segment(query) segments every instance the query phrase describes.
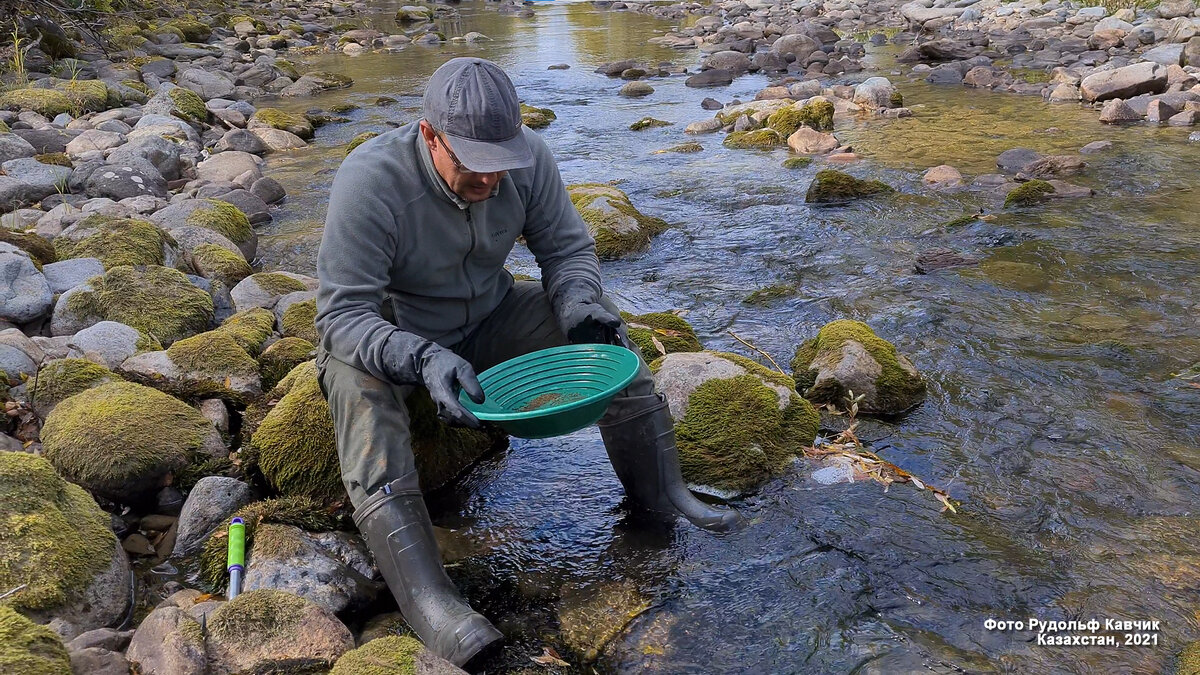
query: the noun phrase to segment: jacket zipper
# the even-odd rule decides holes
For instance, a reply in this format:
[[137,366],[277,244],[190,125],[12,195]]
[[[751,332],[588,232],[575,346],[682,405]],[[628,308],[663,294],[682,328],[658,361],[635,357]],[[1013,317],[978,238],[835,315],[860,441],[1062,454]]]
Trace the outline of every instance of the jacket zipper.
[[466,215],[466,222],[471,238],[471,244],[466,256],[464,257],[463,264],[464,277],[466,278],[470,295],[465,302],[465,325],[470,325],[470,304],[475,295],[474,285],[470,277],[468,266],[468,261],[470,256],[473,252],[476,245],[476,237],[473,225],[470,205],[464,210]]

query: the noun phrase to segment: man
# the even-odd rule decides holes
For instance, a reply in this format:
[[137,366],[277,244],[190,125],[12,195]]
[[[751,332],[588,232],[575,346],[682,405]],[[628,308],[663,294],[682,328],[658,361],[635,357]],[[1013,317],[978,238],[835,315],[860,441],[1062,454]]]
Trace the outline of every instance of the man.
[[[474,427],[481,423],[458,402],[459,388],[479,402],[484,396],[474,373],[527,352],[570,343],[630,343],[616,307],[603,296],[594,243],[568,196],[549,149],[538,135],[522,126],[517,94],[507,75],[496,64],[476,58],[454,58],[433,73],[424,95],[423,118],[364,143],[344,161],[335,179],[318,260],[319,377],[334,419],[343,479],[355,509],[354,518],[407,621],[430,649],[460,666],[502,634],[467,605],[443,570],[414,465],[405,400],[414,387],[427,387],[443,422]],[[703,528],[719,531],[737,527],[742,519],[735,511],[710,507],[690,493],[681,479],[670,414],[643,362],[636,378],[614,401],[599,426],[614,469],[632,500],[651,510],[680,515]],[[542,282],[515,282],[503,266],[518,237],[524,236],[542,271]]]

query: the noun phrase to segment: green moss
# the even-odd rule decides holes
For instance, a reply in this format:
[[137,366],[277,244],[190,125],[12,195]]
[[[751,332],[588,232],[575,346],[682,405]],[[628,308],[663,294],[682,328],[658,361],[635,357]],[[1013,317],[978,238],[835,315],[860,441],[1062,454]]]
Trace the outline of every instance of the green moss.
[[295,337],[286,337],[277,341],[264,350],[259,359],[259,369],[263,390],[267,391],[276,386],[281,379],[298,365],[313,358],[315,349],[314,344],[303,339]]
[[695,153],[704,150],[703,145],[698,142],[688,142],[657,151],[653,154],[678,153]]
[[341,478],[333,427],[329,409],[320,389],[314,366],[311,376],[297,380],[286,394],[265,417],[251,438],[252,451],[259,469],[273,489],[283,495],[305,495],[321,500],[332,500],[344,497],[345,493]]
[[60,114],[75,112],[75,106],[71,99],[62,92],[50,89],[39,89],[28,88],[12,90],[0,96],[0,108],[11,110],[20,110],[25,109],[34,111],[48,118],[52,118]]
[[334,666],[329,675],[414,675],[416,671],[416,657],[424,648],[419,641],[409,636],[389,636],[372,640],[359,648],[343,654]]
[[673,123],[649,117],[645,117],[631,124],[629,128],[633,131],[638,131],[650,128],[653,128],[671,126]]
[[520,110],[523,124],[531,129],[540,129],[549,126],[551,122],[557,119],[555,114],[551,109],[545,108],[539,108],[520,103]]
[[875,380],[875,394],[872,400],[863,402],[864,411],[893,411],[909,407],[912,401],[920,398],[927,388],[923,380],[908,373],[900,364],[895,346],[876,335],[866,323],[852,320],[838,320],[825,325],[814,338],[802,344],[797,350],[791,362],[794,379],[806,398],[816,403],[831,403],[841,406],[847,393],[839,383],[831,379],[817,387],[815,383],[817,373],[810,365],[819,355],[840,350],[847,341],[857,341],[881,367],[881,373]]
[[947,221],[941,226],[946,229],[950,229],[965,226],[974,223],[978,218],[979,214],[969,214]]
[[73,168],[73,163],[66,153],[46,153],[35,155],[34,158],[38,162],[49,165],[61,166],[69,168]]
[[165,261],[165,248],[170,240],[168,235],[151,222],[133,218],[117,218],[96,214],[87,217],[73,227],[74,236],[84,235],[76,240],[63,236],[55,237],[54,245],[57,256],[61,260],[92,257],[99,259],[108,270],[120,266],[163,265]]
[[122,493],[132,480],[145,480],[148,488],[153,486],[153,481],[184,466],[203,449],[211,424],[199,412],[175,398],[151,388],[128,382],[113,382],[86,390],[60,403],[48,417],[41,434],[45,455],[65,478],[113,499],[124,499],[130,496]]
[[646,249],[652,238],[669,228],[663,219],[647,216],[634,207],[624,192],[610,185],[597,183],[586,183],[567,186],[572,202],[580,213],[596,243],[596,254],[603,259],[613,259]]
[[73,111],[78,113],[89,112],[98,112],[107,109],[110,98],[110,91],[104,82],[97,80],[73,80],[55,85],[55,89],[62,92],[71,103]]
[[1055,191],[1054,185],[1042,180],[1030,180],[1017,187],[1008,193],[1004,203],[1005,207],[1015,206],[1020,207],[1035,205],[1046,201]]
[[[282,58],[275,58],[275,67],[279,69],[283,74],[293,80],[299,79],[300,75],[294,64],[289,60]],[[298,31],[302,34],[304,31]]]
[[418,388],[404,401],[410,413],[411,442],[422,489],[427,492],[443,486],[490,450],[506,446],[508,438],[506,434],[494,427],[488,427],[483,430],[451,427],[438,421],[436,407],[424,388]]
[[240,245],[253,237],[253,230],[246,215],[236,206],[228,202],[216,199],[204,199],[208,206],[195,209],[187,217],[185,222],[189,225],[201,227],[220,233],[232,242]]
[[349,87],[354,83],[351,77],[337,73],[325,71],[314,71],[305,74],[319,80],[320,84],[323,89],[333,89]]
[[798,108],[794,106],[784,107],[767,117],[767,127],[777,132],[784,140],[802,126],[806,126],[821,131],[832,131],[833,125],[834,107],[832,103],[823,99],[813,101]]
[[272,589],[261,589],[245,592],[219,607],[209,616],[207,624],[210,638],[228,644],[250,648],[277,637],[286,635],[299,626],[302,613],[309,603],[303,599],[289,593]]
[[303,115],[292,114],[276,108],[259,108],[250,119],[274,128],[288,131],[306,140],[311,140],[314,135],[313,124]]
[[45,362],[39,369],[37,376],[29,382],[30,396],[32,402],[40,409],[49,409],[66,399],[89,388],[118,379],[108,368],[85,359],[65,358]]
[[[219,382],[229,376],[253,376],[258,374],[258,364],[239,344],[229,333],[218,329],[177,341],[166,350],[167,356],[186,373]],[[192,392],[196,395],[215,394],[226,392],[225,387],[217,387],[210,391]]]
[[43,237],[32,232],[20,232],[0,227],[0,241],[11,244],[27,252],[37,265],[45,265],[58,261],[54,245]]
[[229,18],[226,23],[226,27],[232,30],[239,23],[244,22],[248,22],[252,24],[256,32],[266,32],[268,29],[267,25],[261,20],[248,15],[236,15]]
[[11,128],[7,124],[0,120],[0,133],[11,133]]
[[[8,675],[66,675],[72,672],[69,655],[59,636],[48,627],[36,624],[9,607],[0,605],[0,671]],[[380,671],[385,672],[414,672],[410,671]]]
[[[233,516],[242,518],[245,523],[246,549],[251,551],[259,525],[269,523],[292,525],[308,531],[325,531],[335,529],[339,523],[322,505],[307,497],[298,496],[259,501],[238,510]],[[200,579],[206,587],[218,592],[224,589],[227,581],[227,531],[223,527],[214,532],[205,542],[200,558],[199,571]]]
[[330,105],[329,110],[334,113],[342,114],[354,111],[360,108],[357,104],[346,102]]
[[299,554],[304,548],[304,543],[299,535],[299,531],[292,526],[275,524],[262,524],[256,531],[253,547],[247,551],[252,554],[260,554],[274,558],[289,557]]
[[859,179],[839,171],[826,169],[817,173],[806,194],[805,201],[809,203],[832,204],[842,203],[863,197],[894,192],[893,188],[879,181]]
[[173,486],[181,490],[189,490],[203,478],[212,476],[239,477],[238,468],[230,458],[226,457],[210,458],[192,463],[174,473]]
[[738,354],[725,352],[712,352],[715,354],[738,365],[762,380],[792,390],[796,389],[795,382],[792,378],[774,369],[769,368],[754,360]]
[[813,161],[812,157],[804,156],[798,157],[791,157],[785,160],[782,165],[783,168],[791,170],[804,168],[810,165]]
[[185,42],[205,42],[210,36],[212,31],[208,25],[202,22],[184,18],[178,18],[165,25],[178,30],[182,35]]
[[298,337],[315,344],[318,340],[315,322],[317,311],[315,298],[305,301],[293,303],[285,310],[281,319],[282,334],[286,337]]
[[194,92],[182,87],[174,87],[167,93],[176,109],[190,121],[203,122],[207,121],[208,111],[202,98]]
[[[645,361],[650,362],[667,353],[702,351],[703,348],[691,325],[680,316],[669,312],[660,312],[637,315],[621,312],[621,318],[627,324],[629,337],[638,346]],[[654,343],[655,338],[665,351],[661,352]]]
[[262,346],[269,337],[273,334],[275,321],[274,313],[264,308],[253,308],[234,314],[224,321],[218,330],[231,336],[244,351],[251,355],[258,355],[262,350]]
[[777,300],[788,297],[793,297],[798,293],[797,289],[793,285],[776,284],[755,290],[751,293],[743,300],[743,304],[758,306],[765,306],[770,304]]
[[109,269],[103,277],[96,277],[89,281],[93,290],[76,292],[68,300],[68,309],[77,314],[120,322],[142,331],[163,344],[168,344],[206,329],[213,318],[214,306],[209,294],[190,283],[185,275],[179,271],[159,266],[140,268],[117,266]]
[[783,145],[786,139],[773,129],[759,129],[752,131],[735,131],[728,134],[723,141],[723,145],[728,148],[735,149],[769,150]]
[[[64,480],[46,459],[29,453],[0,452],[0,585],[6,592],[25,583],[28,587],[5,598],[0,606],[0,612],[7,612],[9,607],[19,610],[48,610],[69,602],[86,588],[98,574],[110,566],[117,545],[109,517],[83,489]],[[12,643],[6,635],[11,620],[0,619],[0,654]],[[6,656],[0,655],[0,665],[4,665]]]
[[135,353],[142,353],[152,351],[161,351],[164,349],[162,344],[158,340],[141,330],[138,329],[139,337],[135,345]]
[[294,292],[308,290],[302,281],[278,272],[264,272],[254,274],[249,277],[266,293],[273,296],[279,296]]
[[904,103],[904,99],[902,94],[898,91],[893,91],[889,98],[889,105],[894,108],[903,107]]
[[[145,98],[134,102],[143,103],[155,93],[143,82],[136,80],[122,80],[121,84],[141,94]],[[137,97],[127,93],[124,95],[129,99],[136,99]]]
[[1188,644],[1180,653],[1174,671],[1175,675],[1200,675],[1200,641],[1195,641]]
[[345,154],[348,156],[353,150],[366,141],[378,136],[379,132],[365,132],[357,135],[347,144]]
[[243,257],[217,244],[201,244],[192,250],[192,264],[198,274],[211,279],[218,279],[227,286],[232,287],[246,277],[253,274],[253,270]]

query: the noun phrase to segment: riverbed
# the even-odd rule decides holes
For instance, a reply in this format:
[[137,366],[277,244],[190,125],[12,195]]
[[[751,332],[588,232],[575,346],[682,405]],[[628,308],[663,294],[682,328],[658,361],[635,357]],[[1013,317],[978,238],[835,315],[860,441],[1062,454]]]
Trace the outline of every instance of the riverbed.
[[[754,523],[744,532],[717,537],[682,524],[666,529],[631,521],[595,429],[549,441],[517,441],[436,497],[436,522],[458,530],[473,552],[449,568],[472,602],[510,637],[495,665],[502,671],[524,668],[559,629],[561,608],[633,589],[642,602],[592,667],[601,672],[1162,672],[1184,644],[1200,636],[1200,449],[1199,390],[1175,375],[1200,360],[1200,154],[1181,128],[1101,125],[1094,110],[1008,94],[928,84],[892,62],[895,46],[868,47],[867,71],[831,83],[855,83],[875,73],[893,80],[913,118],[840,120],[834,133],[862,157],[842,169],[896,186],[897,195],[833,208],[811,208],[802,198],[822,159],[798,171],[781,167],[788,153],[725,150],[720,135],[687,137],[685,124],[711,116],[698,105],[703,98],[752,100],[768,78],[745,75],[725,89],[688,89],[680,77],[650,79],[655,93],[635,101],[617,96],[621,82],[592,71],[602,62],[633,58],[695,68],[700,55],[646,44],[673,26],[644,14],[599,10],[588,4],[537,3],[533,19],[499,15],[494,3],[462,2],[459,20],[439,26],[450,36],[478,30],[492,39],[483,43],[408,47],[397,53],[308,56],[303,65],[351,75],[354,87],[277,105],[294,111],[354,102],[349,122],[321,127],[311,148],[271,157],[268,170],[290,194],[259,241],[262,266],[312,274],[329,185],[351,137],[418,118],[423,80],[447,58],[475,54],[501,63],[528,104],[553,109],[559,118],[543,131],[567,183],[617,180],[639,208],[673,224],[642,256],[602,265],[607,292],[629,312],[683,310],[707,347],[752,355],[729,332],[737,333],[786,366],[796,345],[834,318],[862,319],[911,358],[930,384],[927,401],[900,420],[864,421],[861,434],[881,456],[946,491],[961,504],[956,515],[910,485],[822,484],[809,478],[817,464],[800,460],[785,476],[734,502]],[[1023,210],[1002,209],[1003,195],[984,190],[934,191],[920,182],[926,168],[949,163],[971,178],[996,171],[995,156],[1014,146],[1065,155],[1099,139],[1114,142],[1071,181],[1097,194]],[[1040,647],[1031,631],[986,630],[985,621],[1032,619],[1159,619],[1157,646]],[[913,271],[919,253],[945,247],[979,259],[981,264],[922,275]],[[753,290],[773,284],[793,285],[798,292],[765,307],[742,303]],[[393,2],[362,21],[395,33]],[[646,115],[675,123],[635,133],[628,125]],[[692,139],[705,147],[696,154],[652,154]],[[537,274],[531,255],[518,247],[510,268]],[[944,225],[966,213],[984,217],[966,225]]]

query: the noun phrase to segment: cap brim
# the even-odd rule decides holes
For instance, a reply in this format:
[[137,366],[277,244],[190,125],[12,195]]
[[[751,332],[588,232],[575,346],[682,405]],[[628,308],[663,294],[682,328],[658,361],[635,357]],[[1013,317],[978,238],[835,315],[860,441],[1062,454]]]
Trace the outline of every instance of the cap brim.
[[453,153],[467,169],[479,173],[490,173],[531,167],[534,163],[533,153],[521,129],[514,137],[504,141],[492,142],[463,138],[450,134],[445,134],[450,140]]

